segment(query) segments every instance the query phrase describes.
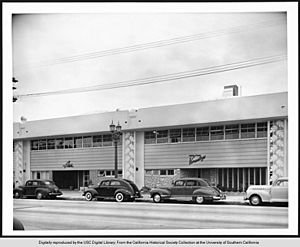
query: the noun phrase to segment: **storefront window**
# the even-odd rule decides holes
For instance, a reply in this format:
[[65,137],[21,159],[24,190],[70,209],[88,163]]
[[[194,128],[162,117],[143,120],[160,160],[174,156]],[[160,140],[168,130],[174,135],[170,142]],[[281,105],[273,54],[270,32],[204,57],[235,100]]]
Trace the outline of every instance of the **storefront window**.
[[181,129],[171,129],[170,132],[170,142],[173,143],[181,142]]
[[250,123],[252,124],[241,124],[241,138],[255,138],[255,123]]
[[212,126],[210,132],[211,136],[211,140],[223,140],[224,138],[224,127],[222,126]]
[[190,142],[195,141],[195,128],[185,128],[187,129],[183,129],[183,142]]
[[239,137],[239,125],[226,125],[225,128],[225,139],[238,139]]
[[205,141],[209,140],[209,127],[200,127],[202,128],[197,128],[196,131],[196,141]]

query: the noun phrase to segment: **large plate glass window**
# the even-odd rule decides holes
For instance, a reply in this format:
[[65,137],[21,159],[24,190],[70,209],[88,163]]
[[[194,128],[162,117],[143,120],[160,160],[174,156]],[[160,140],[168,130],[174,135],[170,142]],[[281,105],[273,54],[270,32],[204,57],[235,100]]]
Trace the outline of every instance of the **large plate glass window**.
[[183,142],[191,142],[195,141],[195,128],[187,128],[183,129]]
[[160,130],[159,132],[158,130],[157,137],[157,143],[167,143],[168,141],[168,130]]
[[248,124],[241,124],[241,138],[255,138],[255,123],[250,123]]
[[209,139],[209,127],[200,127],[196,129],[196,141],[208,141]]
[[235,125],[226,125],[225,128],[225,139],[239,139],[239,125],[237,124]]
[[222,126],[212,126],[210,130],[211,138],[211,140],[223,140],[224,138],[224,127]]
[[170,132],[170,142],[173,143],[181,142],[181,129],[171,129]]
[[146,131],[145,134],[145,144],[151,144],[156,143],[156,133],[153,131]]

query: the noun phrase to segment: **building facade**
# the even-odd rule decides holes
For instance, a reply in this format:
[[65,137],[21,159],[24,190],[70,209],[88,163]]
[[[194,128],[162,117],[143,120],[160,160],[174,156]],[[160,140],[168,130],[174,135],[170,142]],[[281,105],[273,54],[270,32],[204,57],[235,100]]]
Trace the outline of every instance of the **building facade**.
[[140,189],[144,186],[151,187],[170,185],[173,180],[180,177],[202,177],[226,191],[245,191],[250,184],[271,184],[277,177],[288,176],[288,119],[287,92],[243,97],[238,96],[209,101],[148,108],[129,111],[120,111],[62,118],[14,123],[14,179],[15,185],[21,184],[30,178],[46,178],[53,179],[60,188],[79,188],[91,184],[95,184],[105,177],[114,176],[114,150],[112,137],[109,128],[111,121],[119,122],[122,127],[122,137],[118,144],[118,175],[133,180]]

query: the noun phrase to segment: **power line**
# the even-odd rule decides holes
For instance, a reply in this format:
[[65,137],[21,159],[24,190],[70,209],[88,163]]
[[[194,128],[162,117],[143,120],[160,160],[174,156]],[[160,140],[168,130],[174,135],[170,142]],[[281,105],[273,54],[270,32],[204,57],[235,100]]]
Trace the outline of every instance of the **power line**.
[[281,25],[283,24],[282,20],[275,20],[271,21],[266,21],[257,23],[250,25],[242,25],[226,29],[192,35],[163,40],[136,45],[119,48],[100,51],[92,52],[84,54],[43,61],[39,63],[34,63],[26,65],[17,65],[16,69],[24,67],[39,67],[55,65],[66,63],[69,63],[92,59],[100,58],[106,56],[110,56],[125,53],[133,52],[147,49],[158,48],[160,47],[189,42],[226,35],[242,32],[249,31],[253,29],[264,28],[270,27],[276,25]]
[[218,73],[240,69],[256,66],[272,63],[288,59],[286,55],[276,55],[267,57],[248,60],[245,61],[210,67],[199,69],[181,72],[145,78],[140,79],[123,81],[93,86],[77,88],[47,92],[35,93],[19,95],[17,96],[18,98],[29,97],[33,97],[55,95],[78,93],[96,91],[112,89],[127,87],[144,85],[162,82],[182,79],[200,76],[211,74]]

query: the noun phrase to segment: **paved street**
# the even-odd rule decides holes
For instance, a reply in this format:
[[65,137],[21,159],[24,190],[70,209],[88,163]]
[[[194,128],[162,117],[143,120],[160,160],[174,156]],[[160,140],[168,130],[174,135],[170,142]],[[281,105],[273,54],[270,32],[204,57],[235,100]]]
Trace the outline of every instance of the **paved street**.
[[129,229],[218,229],[226,228],[227,229],[243,228],[247,229],[252,228],[288,228],[288,207],[283,207],[270,206],[254,207],[245,205],[232,205],[216,203],[217,204],[198,205],[186,202],[176,203],[173,202],[156,204],[149,202],[131,202],[117,203],[113,201],[92,201],[92,202],[72,200],[47,200],[25,199],[14,199],[14,216],[22,221],[26,230],[70,230],[74,229],[81,230],[103,230],[112,229],[116,230]]

